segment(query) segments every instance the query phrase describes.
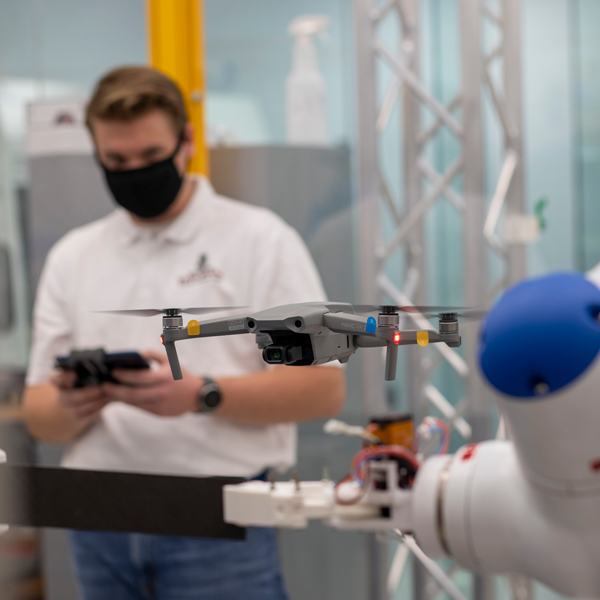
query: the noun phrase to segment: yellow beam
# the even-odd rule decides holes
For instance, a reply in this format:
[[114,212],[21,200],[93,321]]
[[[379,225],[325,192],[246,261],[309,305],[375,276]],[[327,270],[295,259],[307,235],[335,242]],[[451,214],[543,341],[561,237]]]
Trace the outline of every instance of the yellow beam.
[[208,150],[206,146],[204,117],[205,85],[205,73],[202,0],[146,0],[149,60],[151,65],[172,78],[179,86],[183,94],[189,120],[194,127],[196,136],[196,155],[190,163],[188,172],[208,175]]

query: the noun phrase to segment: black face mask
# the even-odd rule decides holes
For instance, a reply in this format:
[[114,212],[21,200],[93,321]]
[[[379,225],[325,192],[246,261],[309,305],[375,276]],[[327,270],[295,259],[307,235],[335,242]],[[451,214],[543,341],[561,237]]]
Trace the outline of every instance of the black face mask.
[[183,178],[178,172],[173,160],[181,146],[182,140],[180,140],[174,152],[169,158],[142,168],[130,170],[110,170],[100,163],[103,170],[107,184],[116,202],[125,209],[138,217],[147,219],[159,216],[165,212],[174,201],[182,185]]

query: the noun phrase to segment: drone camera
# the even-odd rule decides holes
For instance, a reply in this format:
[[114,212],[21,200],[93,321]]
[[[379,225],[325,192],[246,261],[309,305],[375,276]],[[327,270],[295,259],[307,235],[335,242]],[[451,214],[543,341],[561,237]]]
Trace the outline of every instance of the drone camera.
[[269,346],[263,350],[263,360],[269,364],[283,364],[290,365],[295,363],[303,358],[303,350],[301,346]]
[[[261,332],[261,337],[257,336],[257,342],[262,350],[263,360],[269,364],[276,364],[300,366],[312,365],[314,357],[311,338],[308,334],[274,331],[265,331]],[[265,344],[269,339],[269,345]]]
[[263,350],[263,358],[267,363],[272,364],[280,364],[284,363],[284,353],[285,349],[282,347],[275,347],[271,346]]

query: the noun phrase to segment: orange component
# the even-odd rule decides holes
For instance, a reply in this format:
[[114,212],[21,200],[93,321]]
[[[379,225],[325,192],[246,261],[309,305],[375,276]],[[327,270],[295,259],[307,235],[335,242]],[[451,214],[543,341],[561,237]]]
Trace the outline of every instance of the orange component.
[[414,440],[414,423],[411,415],[404,413],[395,413],[372,419],[371,424],[367,426],[366,430],[377,437],[386,445],[399,445],[409,449],[411,448]]

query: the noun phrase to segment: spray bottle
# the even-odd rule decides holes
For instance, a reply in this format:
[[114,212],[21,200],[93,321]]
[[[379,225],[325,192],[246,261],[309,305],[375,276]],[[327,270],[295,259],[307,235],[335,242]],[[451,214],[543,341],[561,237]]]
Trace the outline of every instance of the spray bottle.
[[288,33],[296,39],[293,54],[292,69],[286,82],[287,118],[287,139],[289,144],[306,145],[327,145],[328,141],[326,120],[325,93],[325,81],[318,68],[317,53],[313,37],[318,34],[325,35],[330,19],[324,15],[303,15],[294,19],[289,26]]

